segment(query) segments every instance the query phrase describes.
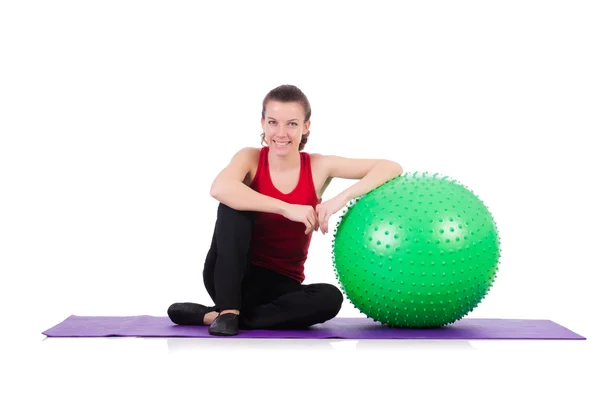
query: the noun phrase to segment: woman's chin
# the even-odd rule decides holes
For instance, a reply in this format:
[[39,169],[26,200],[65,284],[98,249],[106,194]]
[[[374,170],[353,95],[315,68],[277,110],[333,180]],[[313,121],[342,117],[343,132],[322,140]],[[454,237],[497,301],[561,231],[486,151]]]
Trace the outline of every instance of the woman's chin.
[[281,146],[276,144],[272,144],[271,146],[271,150],[278,154],[286,154],[292,151],[293,150],[292,147],[291,143],[289,144],[284,145],[286,146]]

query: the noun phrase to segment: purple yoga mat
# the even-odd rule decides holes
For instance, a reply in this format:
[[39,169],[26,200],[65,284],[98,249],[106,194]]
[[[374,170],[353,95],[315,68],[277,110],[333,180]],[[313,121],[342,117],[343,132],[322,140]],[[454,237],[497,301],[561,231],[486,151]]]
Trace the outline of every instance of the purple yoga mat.
[[[350,339],[504,339],[586,340],[583,336],[579,335],[560,325],[549,320],[503,319],[488,319],[464,318],[446,327],[435,329],[408,329],[392,328],[367,318],[347,318],[337,317],[325,323],[316,325],[306,330],[243,330],[232,338],[290,338],[313,339],[333,338]],[[171,337],[216,338],[209,334],[207,326],[182,326],[173,324],[168,317],[160,317],[144,315],[134,316],[72,316],[42,333],[49,337]]]

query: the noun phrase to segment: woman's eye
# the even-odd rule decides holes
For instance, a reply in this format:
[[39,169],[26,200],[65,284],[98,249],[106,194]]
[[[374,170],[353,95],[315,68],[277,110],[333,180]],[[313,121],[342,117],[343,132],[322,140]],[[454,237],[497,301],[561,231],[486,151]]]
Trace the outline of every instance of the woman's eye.
[[[291,122],[287,124],[290,124],[288,125],[296,126],[299,124],[295,122]],[[277,123],[273,120],[269,120],[268,123],[268,124],[272,124],[270,125]]]

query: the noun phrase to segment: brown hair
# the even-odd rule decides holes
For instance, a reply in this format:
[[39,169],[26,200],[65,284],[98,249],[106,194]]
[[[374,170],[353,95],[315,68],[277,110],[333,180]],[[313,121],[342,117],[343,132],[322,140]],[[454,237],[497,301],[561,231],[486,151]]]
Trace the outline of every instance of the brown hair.
[[[310,120],[311,114],[311,109],[310,104],[305,94],[297,87],[293,85],[282,85],[271,90],[264,98],[262,108],[262,119],[265,119],[265,111],[267,103],[272,100],[286,103],[293,102],[298,102],[304,107],[305,115],[303,123]],[[305,134],[303,134],[299,147],[299,151],[303,150],[308,140],[310,134],[310,130]],[[262,142],[264,142],[265,134],[264,131],[261,135]]]

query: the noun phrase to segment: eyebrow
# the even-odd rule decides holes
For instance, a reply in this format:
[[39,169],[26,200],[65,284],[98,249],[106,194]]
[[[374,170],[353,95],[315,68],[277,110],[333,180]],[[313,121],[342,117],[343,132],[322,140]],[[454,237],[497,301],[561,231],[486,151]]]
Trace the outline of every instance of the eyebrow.
[[[298,121],[298,119],[294,118],[295,119],[286,120],[289,121]],[[268,117],[268,119],[271,119],[277,121],[276,119],[272,117]]]

